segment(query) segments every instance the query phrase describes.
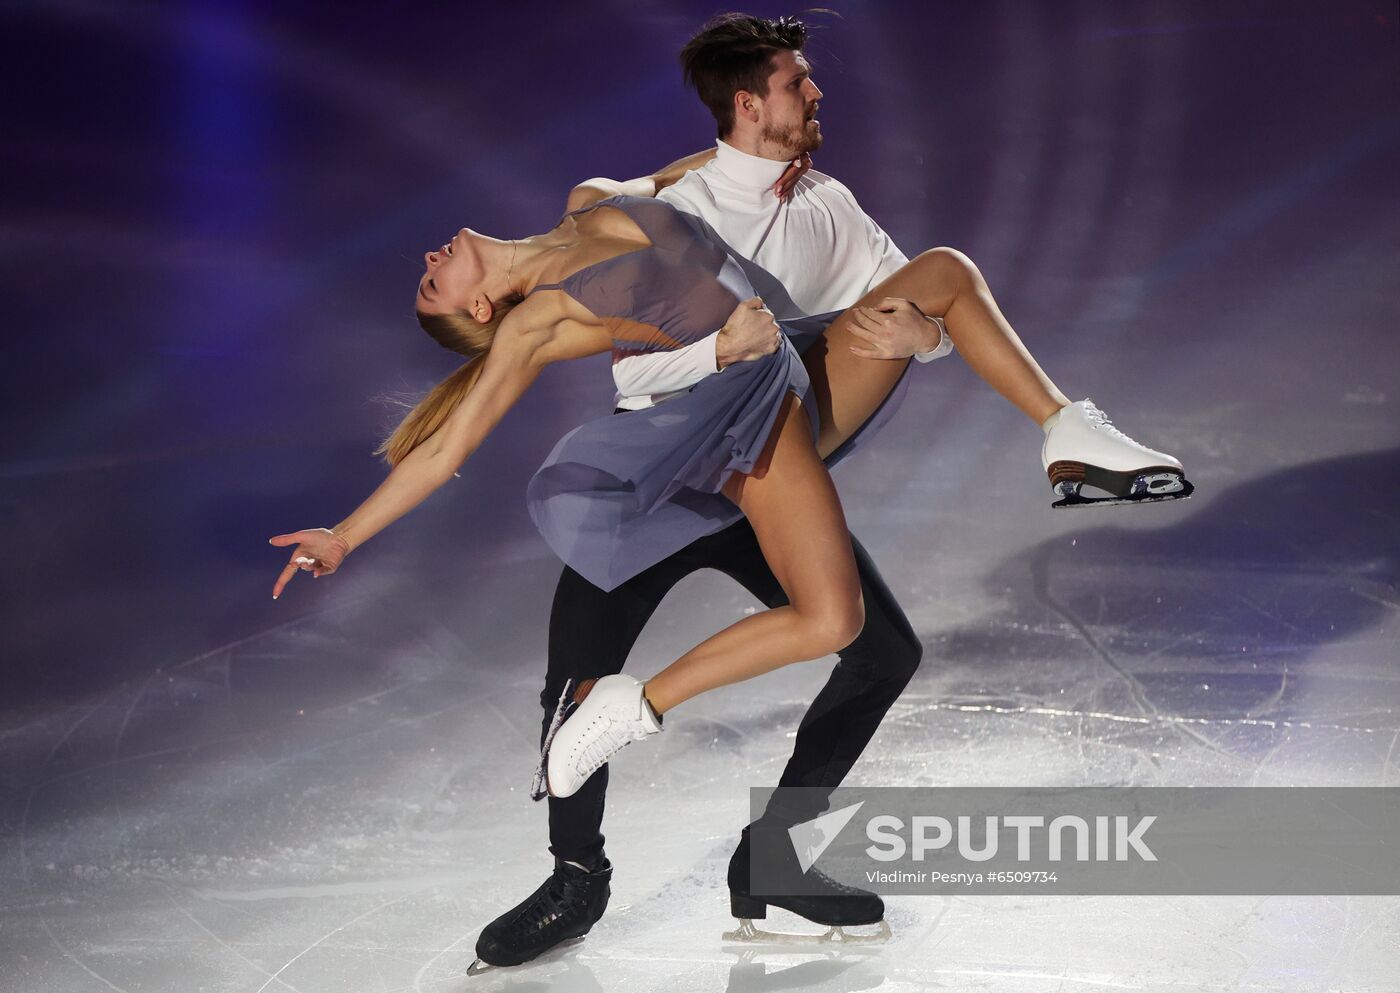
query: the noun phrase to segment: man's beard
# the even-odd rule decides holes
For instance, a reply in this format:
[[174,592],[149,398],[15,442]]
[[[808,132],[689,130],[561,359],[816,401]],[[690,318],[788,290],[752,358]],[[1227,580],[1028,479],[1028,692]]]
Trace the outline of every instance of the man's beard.
[[810,120],[804,120],[801,126],[785,126],[765,125],[761,132],[761,139],[771,142],[782,148],[788,157],[795,158],[802,154],[816,151],[822,143],[822,135],[820,130],[809,127]]

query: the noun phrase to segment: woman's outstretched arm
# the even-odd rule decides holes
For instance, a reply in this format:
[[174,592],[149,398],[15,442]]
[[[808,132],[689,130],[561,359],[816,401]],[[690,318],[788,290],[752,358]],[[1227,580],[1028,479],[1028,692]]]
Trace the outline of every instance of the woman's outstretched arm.
[[606,334],[559,333],[576,322],[565,321],[527,330],[529,315],[522,306],[504,320],[486,357],[481,378],[438,429],[395,466],[380,486],[345,519],[331,529],[316,528],[275,536],[269,542],[275,546],[295,545],[291,558],[274,585],[272,598],[277,599],[298,570],[310,571],[317,577],[334,572],[351,551],[422,503],[432,493],[447,481],[479,446],[526,391],[546,364],[606,350],[609,343]]

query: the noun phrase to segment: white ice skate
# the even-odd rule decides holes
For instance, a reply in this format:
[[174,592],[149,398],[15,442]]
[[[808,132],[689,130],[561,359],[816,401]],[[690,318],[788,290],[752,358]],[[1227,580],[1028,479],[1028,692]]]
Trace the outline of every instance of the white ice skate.
[[568,711],[569,689],[567,685],[546,738],[532,794],[537,800],[547,794],[564,798],[573,795],[587,779],[627,744],[660,732],[663,725],[643,696],[643,683],[629,676],[617,674],[583,682],[572,696],[572,712]]
[[[1088,398],[1068,405],[1053,416],[1044,441],[1042,462],[1053,488],[1061,499],[1052,504],[1055,508],[1109,504],[1155,502],[1189,497],[1195,488],[1186,480],[1181,462],[1168,454],[1147,448],[1118,430]],[[1089,497],[1081,494],[1081,487],[1088,485],[1110,493],[1108,497]]]

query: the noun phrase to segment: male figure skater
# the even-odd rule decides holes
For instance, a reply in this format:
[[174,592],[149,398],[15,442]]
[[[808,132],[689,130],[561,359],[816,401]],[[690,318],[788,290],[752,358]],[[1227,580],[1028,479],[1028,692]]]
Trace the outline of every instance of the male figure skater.
[[[777,320],[843,310],[908,261],[842,184],[813,171],[785,201],[773,190],[789,165],[821,145],[820,126],[813,117],[820,94],[800,53],[806,33],[802,23],[728,14],[709,23],[683,50],[685,77],[715,114],[721,139],[715,152],[682,161],[689,166],[709,159],[702,169],[680,174],[673,168],[631,183],[591,180],[611,193],[654,194],[704,221],[739,260]],[[702,539],[610,592],[603,592],[566,566],[556,590],[550,625],[548,674],[542,696],[546,727],[565,683],[618,672],[655,608],[675,584],[694,571],[709,567],[729,575],[770,608],[787,602],[746,521]],[[853,539],[867,615],[861,636],[846,649],[802,721],[780,785],[834,788],[841,782],[920,663],[922,645],[865,549]],[[612,866],[604,854],[601,824],[608,773],[605,765],[573,797],[548,799],[553,874],[535,893],[484,929],[476,948],[480,963],[516,965],[589,930],[606,909]],[[619,363],[618,378],[627,384],[626,408],[645,406],[691,385],[727,361],[719,332],[649,368]],[[890,301],[884,312],[870,314],[870,357],[931,359],[952,349],[940,322],[926,318],[908,301]],[[880,897],[821,878],[829,884],[827,896],[765,899],[818,923],[834,925],[879,923],[884,917]],[[770,810],[760,822],[744,829],[730,863],[729,886],[736,906],[749,902],[748,853],[752,831],[782,831],[821,812],[814,810]],[[741,89],[750,96],[744,115],[736,117],[733,101]]]
[[[908,261],[841,183],[811,171],[783,198],[774,192],[793,160],[801,162],[822,143],[816,110],[821,96],[801,51],[807,35],[801,22],[731,14],[711,20],[680,54],[685,77],[715,117],[720,138],[714,156],[693,156],[652,176],[623,183],[592,179],[576,192],[658,196],[692,216],[736,258],[777,320],[844,311]],[[546,735],[565,684],[617,674],[650,615],[677,581],[703,567],[729,574],[770,608],[787,602],[745,521],[694,543],[607,593],[566,567],[557,588],[551,617],[547,681],[541,697]],[[779,786],[819,787],[823,797],[840,784],[921,662],[921,643],[863,547],[853,538],[866,616],[863,633],[847,648],[802,721]],[[606,910],[612,866],[604,854],[601,824],[608,769],[605,764],[573,796],[549,799],[550,846],[555,871],[529,898],[484,928],[476,947],[479,963],[517,965],[588,931]],[[1132,499],[1190,494],[1178,462],[1121,436],[1086,400],[1072,405],[1044,376],[1003,319],[995,348],[1016,352],[1016,377],[992,384],[1045,427],[1048,436],[1042,454],[1053,480],[1055,465],[1104,470],[1133,485]],[[883,922],[883,903],[876,895],[837,884],[812,867],[803,881],[825,887],[823,895],[782,897],[753,893],[748,870],[751,837],[760,832],[781,832],[820,813],[824,802],[799,808],[775,801],[758,821],[743,830],[728,869],[731,909],[737,918],[763,917],[769,905],[781,907],[819,924],[834,926]],[[666,356],[635,356],[614,364],[629,409],[662,401],[737,358],[754,357],[719,333]],[[937,358],[953,347],[943,326],[907,300],[886,299],[879,307],[855,311],[864,358],[897,360]],[[990,382],[983,356],[965,350],[965,358]],[[1147,477],[1139,467],[1150,465],[1170,471]],[[795,853],[783,871],[801,875]],[[834,397],[843,384],[826,384]]]

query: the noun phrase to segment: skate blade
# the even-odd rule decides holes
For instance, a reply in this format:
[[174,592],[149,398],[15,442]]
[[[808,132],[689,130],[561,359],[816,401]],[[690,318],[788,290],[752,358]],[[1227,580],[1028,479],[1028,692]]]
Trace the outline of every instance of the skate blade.
[[586,935],[568,939],[548,949],[535,958],[512,966],[500,966],[485,962],[477,957],[467,969],[466,974],[472,976],[499,970],[517,968],[534,964],[541,964],[549,961],[556,957],[555,953],[566,950],[583,942]]
[[1062,498],[1052,504],[1052,508],[1064,508],[1155,503],[1189,498],[1194,491],[1194,486],[1185,477],[1172,474],[1156,474],[1135,479],[1131,491],[1123,495],[1109,495],[1102,497],[1089,497],[1082,494],[1079,483],[1060,483],[1054,489]]
[[547,779],[547,764],[549,749],[555,736],[566,717],[571,691],[574,686],[574,681],[570,679],[566,681],[541,747],[540,760],[533,777],[530,794],[532,800],[539,801],[549,795]]
[[877,931],[871,934],[853,934],[846,932],[843,928],[863,925],[837,925],[820,934],[807,934],[796,932],[772,932],[756,928],[751,919],[740,919],[737,929],[723,933],[722,940],[729,943],[799,945],[858,945],[883,944],[889,940],[892,933],[888,922],[883,920],[879,922]]

